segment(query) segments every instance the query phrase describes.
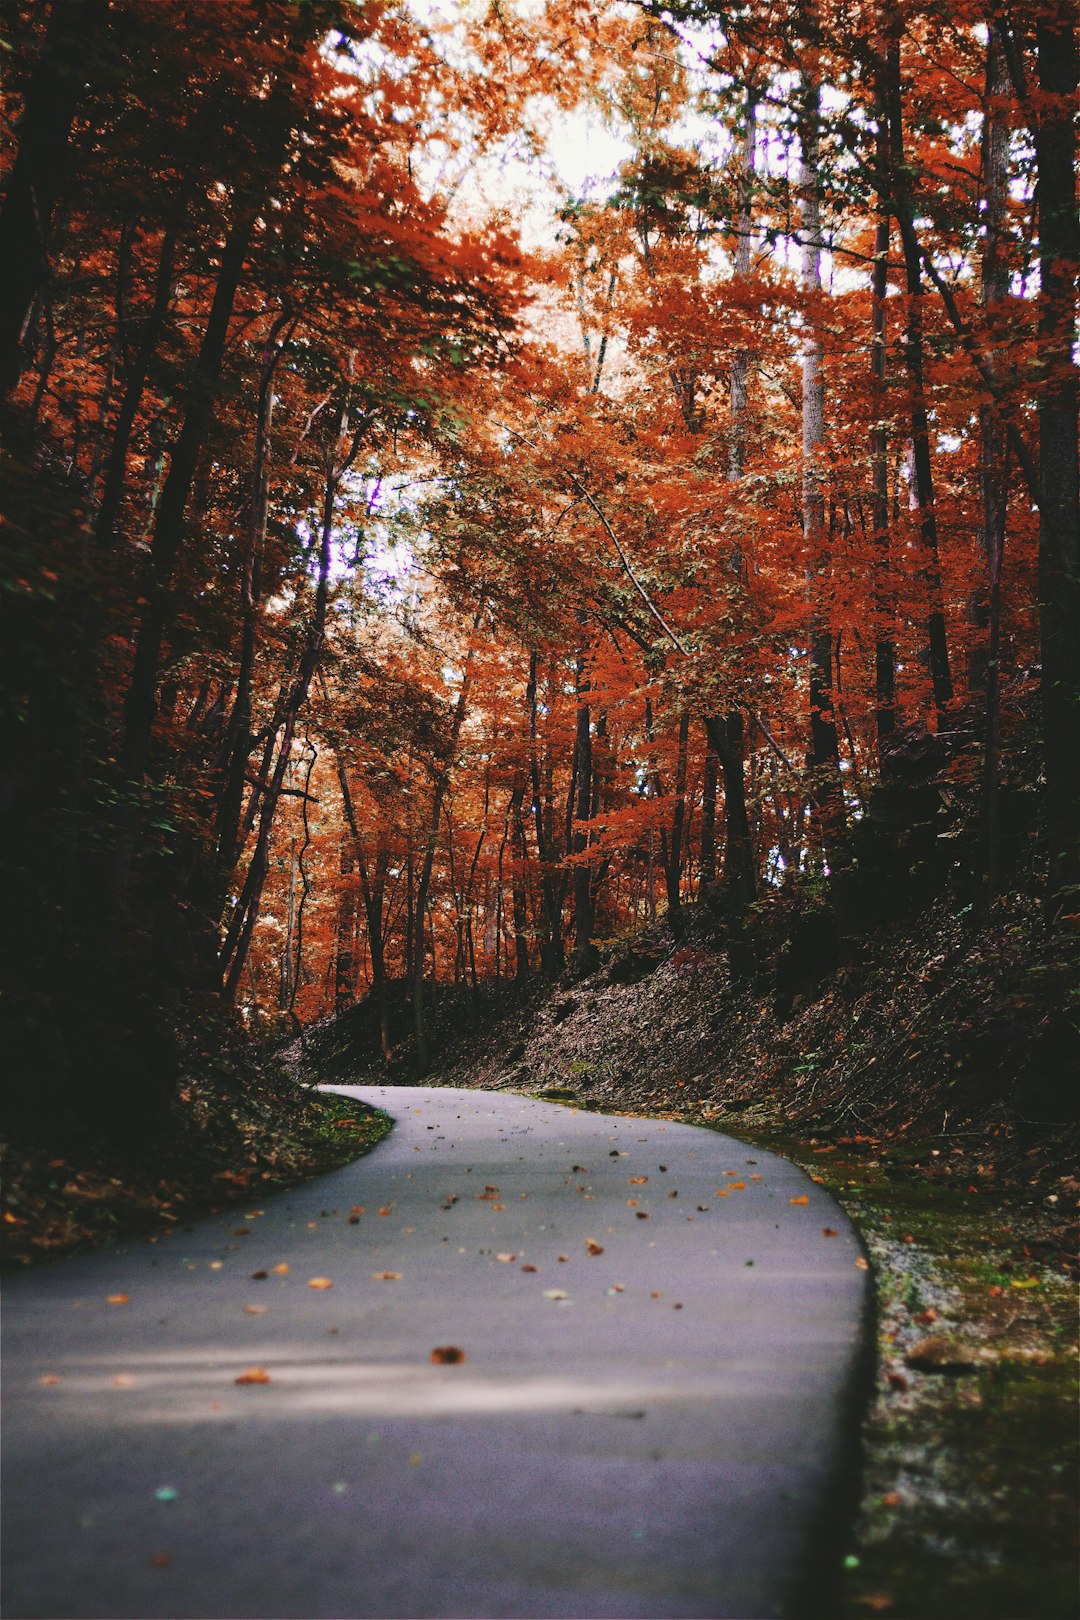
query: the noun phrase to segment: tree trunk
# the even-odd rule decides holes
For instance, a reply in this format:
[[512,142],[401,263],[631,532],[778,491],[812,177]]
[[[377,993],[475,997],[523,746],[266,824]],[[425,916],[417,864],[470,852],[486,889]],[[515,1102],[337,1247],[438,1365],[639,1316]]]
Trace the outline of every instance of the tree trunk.
[[30,77],[18,133],[18,148],[0,207],[0,240],[5,244],[0,259],[0,391],[6,394],[17,385],[26,360],[25,344],[32,310],[49,277],[49,235],[58,196],[69,175],[68,164],[71,131],[80,103],[87,91],[87,63],[98,64],[109,22],[109,0],[54,0],[38,61]]
[[[876,228],[872,280],[871,407],[873,417],[870,439],[872,482],[872,524],[874,553],[875,667],[875,717],[878,746],[895,731],[897,721],[896,695],[895,603],[891,577],[887,406],[886,397],[888,363],[887,318],[888,266],[891,233],[888,206],[881,194]],[[876,163],[881,191],[888,184],[890,143],[887,95],[883,75],[879,70],[876,88]]]
[[1044,100],[1036,136],[1040,280],[1039,356],[1041,689],[1044,733],[1046,825],[1049,868],[1047,913],[1051,920],[1080,912],[1080,575],[1080,467],[1078,463],[1078,381],[1073,351],[1080,232],[1076,211],[1076,132],[1073,120],[1078,83],[1077,12],[1074,0],[1060,0],[1036,26],[1039,87]]
[[922,261],[907,181],[908,169],[905,151],[899,45],[894,43],[887,52],[885,78],[890,114],[890,173],[893,209],[899,228],[904,259],[907,300],[907,323],[904,348],[905,364],[911,402],[912,494],[923,552],[922,571],[929,605],[927,619],[927,652],[934,702],[939,720],[945,719],[953,691],[944,614],[924,366]]
[[177,245],[176,231],[167,231],[163,237],[158,262],[153,303],[144,325],[141,339],[130,366],[105,467],[101,496],[94,527],[95,542],[101,550],[108,551],[112,546],[124,488],[131,436],[143,395],[151,361],[156,350],[171,302]]
[[592,754],[591,713],[588,698],[590,688],[584,672],[584,654],[579,651],[576,667],[577,708],[575,753],[576,817],[572,838],[572,852],[576,858],[574,866],[575,932],[574,967],[576,973],[583,976],[594,970],[599,958],[594,942],[595,920],[592,866],[584,857],[590,845],[590,833],[581,825],[590,819],[592,800]]
[[[425,945],[425,925],[431,877],[443,805],[454,763],[462,726],[466,714],[475,648],[471,642],[466,657],[461,686],[455,705],[448,748],[436,780],[428,836],[418,885],[415,912],[414,972],[412,986],[412,1004],[417,1074],[426,1074],[429,1064],[429,1053],[424,1002]],[[474,623],[474,636],[479,622]]]
[[805,562],[809,603],[808,626],[809,668],[810,747],[812,792],[818,815],[823,851],[834,860],[846,830],[833,695],[833,637],[828,618],[828,603],[821,600],[830,560],[826,533],[823,452],[825,418],[824,414],[823,353],[816,302],[820,298],[822,238],[819,163],[820,85],[814,77],[803,78],[800,126],[802,149],[801,178],[802,284],[808,295],[807,328],[802,357],[803,477],[802,497]]

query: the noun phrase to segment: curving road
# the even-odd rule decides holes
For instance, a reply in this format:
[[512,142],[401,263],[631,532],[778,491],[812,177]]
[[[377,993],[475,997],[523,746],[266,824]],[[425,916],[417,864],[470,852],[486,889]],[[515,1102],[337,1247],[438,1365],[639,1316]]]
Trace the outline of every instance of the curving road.
[[[822,1569],[843,1514],[843,1466],[853,1427],[869,1280],[857,1235],[825,1192],[785,1160],[700,1128],[569,1110],[514,1095],[431,1088],[340,1088],[394,1113],[397,1128],[366,1158],[316,1182],[149,1242],[127,1243],[10,1278],[4,1287],[4,1614],[10,1619],[326,1617],[729,1617],[758,1620],[822,1608]],[[464,1360],[433,1365],[434,1350],[464,1352]]]

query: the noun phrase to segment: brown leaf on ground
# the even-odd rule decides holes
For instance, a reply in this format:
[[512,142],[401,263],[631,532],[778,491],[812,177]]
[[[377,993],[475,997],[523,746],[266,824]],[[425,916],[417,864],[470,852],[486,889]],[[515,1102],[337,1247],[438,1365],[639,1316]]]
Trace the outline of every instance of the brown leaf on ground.
[[524,1264],[521,1268],[522,1272],[534,1273],[537,1271],[537,1267],[532,1264]]
[[[380,1271],[372,1274],[373,1280],[401,1280],[402,1276],[401,1272],[389,1271]],[[316,1286],[312,1282],[309,1286]],[[330,1286],[327,1282],[326,1286]]]
[[641,1185],[647,1183],[649,1179],[647,1175],[642,1176],[629,1177],[629,1185]]
[[828,1238],[834,1238],[838,1236],[838,1230],[830,1227],[824,1227],[822,1230],[824,1236]]
[[251,1275],[251,1280],[266,1280],[270,1274],[265,1269],[255,1270]]
[[108,1304],[116,1306],[123,1305],[129,1302],[129,1296],[126,1294],[119,1293],[117,1294],[109,1295],[107,1299]]
[[854,1263],[857,1269],[865,1271],[869,1270],[869,1263],[864,1257],[860,1256],[856,1258]]
[[323,1277],[316,1277],[309,1280],[307,1286],[312,1289],[319,1290],[327,1290],[333,1287],[332,1279]]
[[42,1387],[54,1387],[60,1384],[62,1380],[60,1376],[53,1374],[44,1374],[37,1380]]
[[648,1212],[637,1210],[635,1213],[637,1219],[648,1219],[649,1215]]
[[254,1367],[248,1369],[233,1380],[236,1385],[261,1385],[268,1384],[271,1380],[269,1373],[263,1367]]
[[389,1216],[392,1212],[392,1206],[383,1206],[378,1211],[379,1216]]
[[585,1245],[587,1253],[591,1256],[601,1255],[604,1251],[603,1247],[593,1239],[589,1238]]
[[809,1205],[809,1199],[808,1195],[800,1195],[789,1199],[789,1204],[794,1205]]
[[264,1305],[253,1305],[249,1304],[243,1306],[243,1313],[248,1314],[257,1315],[266,1314],[268,1308]]
[[435,1348],[431,1351],[430,1358],[432,1363],[440,1365],[453,1365],[463,1363],[466,1359],[465,1352],[457,1346],[444,1346]]
[[286,1275],[289,1271],[289,1267],[287,1263],[280,1263],[271,1268],[272,1272],[277,1275]]

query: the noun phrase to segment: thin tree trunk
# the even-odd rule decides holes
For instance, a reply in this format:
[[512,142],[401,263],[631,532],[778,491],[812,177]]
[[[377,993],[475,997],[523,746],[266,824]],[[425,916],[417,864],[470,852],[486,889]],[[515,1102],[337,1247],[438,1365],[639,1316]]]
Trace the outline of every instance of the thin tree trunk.
[[[471,641],[466,656],[461,686],[454,709],[449,742],[435,785],[429,829],[418,885],[415,912],[417,936],[414,947],[414,973],[412,987],[412,1003],[417,1073],[426,1074],[429,1064],[429,1052],[424,1002],[425,951],[424,946],[425,923],[432,870],[444,800],[449,784],[461,731],[467,709],[475,646]],[[479,622],[478,617],[474,627],[474,636]]]
[[1080,636],[1080,468],[1078,464],[1078,381],[1073,351],[1080,240],[1076,206],[1076,132],[1073,120],[1078,83],[1077,12],[1074,0],[1060,0],[1036,25],[1039,88],[1044,100],[1036,137],[1040,280],[1039,359],[1042,373],[1039,400],[1040,472],[1040,608],[1047,845],[1050,863],[1047,910],[1050,920],[1080,912]]
[[589,821],[592,801],[592,746],[589,683],[585,676],[584,654],[579,652],[576,664],[577,713],[574,775],[576,780],[576,816],[571,845],[576,860],[574,866],[575,930],[574,971],[582,976],[594,970],[599,954],[594,943],[595,923],[592,868],[588,861],[582,859],[589,847],[591,834],[580,824]]
[[[871,396],[872,423],[870,446],[872,478],[872,521],[874,554],[875,672],[875,717],[878,746],[895,731],[897,720],[896,689],[895,609],[890,553],[889,452],[886,397],[888,365],[887,321],[888,267],[891,233],[888,205],[881,194],[875,234],[872,292]],[[886,86],[879,70],[876,89],[876,161],[881,188],[888,182],[890,141]]]
[[105,552],[112,547],[123,494],[131,436],[145,389],[150,363],[157,348],[171,302],[178,238],[175,230],[168,230],[162,238],[155,281],[153,304],[144,324],[141,338],[129,368],[104,472],[101,497],[94,526],[95,543]]
[[928,657],[934,703],[940,721],[945,718],[953,692],[944,613],[924,365],[922,256],[912,213],[907,179],[899,46],[894,42],[887,51],[885,77],[890,117],[890,174],[892,186],[892,206],[899,228],[904,259],[907,300],[907,322],[904,351],[911,406],[912,470],[912,494],[922,546],[922,571],[929,604],[926,628]]
[[833,636],[828,617],[828,603],[821,600],[829,565],[829,547],[826,532],[823,451],[825,433],[823,355],[816,304],[821,294],[821,254],[823,249],[819,171],[820,85],[813,76],[803,78],[800,120],[802,159],[801,176],[802,284],[809,297],[802,360],[803,533],[809,606],[808,623],[810,727],[810,761],[813,791],[824,852],[835,859],[845,828],[833,694]]

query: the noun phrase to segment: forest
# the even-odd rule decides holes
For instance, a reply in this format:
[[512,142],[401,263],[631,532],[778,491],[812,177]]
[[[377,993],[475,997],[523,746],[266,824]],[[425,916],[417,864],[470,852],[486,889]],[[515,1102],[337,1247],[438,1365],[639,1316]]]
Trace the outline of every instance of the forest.
[[[784,1181],[780,1213],[844,1263],[854,1342],[872,1335],[859,1505],[838,1506],[818,1552],[827,1620],[881,1612],[938,1620],[1075,1620],[1076,1075],[1080,1070],[1080,534],[1076,0],[134,0],[9,0],[4,8],[0,217],[0,879],[0,1046],[5,1074],[3,1236],[13,1270],[133,1233],[152,1244],[239,1199],[306,1196],[328,1258],[289,1306],[322,1371],[353,1269],[382,1254],[374,1292],[407,1295],[387,1221],[307,1177],[349,1164],[374,1187],[398,1153],[444,1151],[438,1086],[483,1088],[511,1121],[545,1108],[570,1131],[669,1129],[763,1153]],[[255,1285],[241,1328],[284,1297],[292,1221],[277,1203],[224,1221],[206,1287]],[[647,1260],[663,1216],[688,1244],[760,1196],[765,1169],[648,1213],[652,1162],[615,1201]],[[414,1087],[386,1149],[357,1165],[391,1120],[316,1083]],[[438,1188],[438,1221],[510,1219],[494,1174],[475,1204]],[[177,1288],[164,1244],[131,1261],[164,1314]],[[175,1613],[125,1566],[116,1578],[125,1613]],[[233,1382],[288,1400],[271,1348]],[[30,1334],[30,1393],[69,1391]],[[473,1245],[507,1288],[538,1265]],[[237,1272],[277,1219],[279,1263]],[[599,1226],[574,1255],[592,1279],[611,1240]],[[609,1178],[649,1137],[595,1150]],[[475,1354],[464,1341],[421,1352],[453,1369]],[[266,1561],[244,1546],[226,1561],[241,1584]],[[542,1327],[574,1298],[556,1287],[536,1301]],[[55,1573],[62,1556],[34,1551],[30,1591]],[[141,1578],[181,1557],[147,1540]],[[732,1291],[766,1276],[740,1248]],[[367,1198],[391,1218],[398,1191]]]
[[[136,1134],[161,1119],[185,1063],[241,1040],[271,1041],[369,996],[392,1056],[387,1006],[396,985],[411,1006],[410,1063],[425,1072],[430,986],[589,973],[604,945],[664,916],[677,943],[687,909],[712,899],[734,975],[753,971],[755,919],[782,895],[826,896],[845,948],[897,914],[897,893],[919,883],[986,918],[1010,888],[1037,894],[1045,927],[1075,933],[1080,887],[1080,551],[1077,485],[1075,7],[776,3],[422,5],[315,0],[197,0],[164,13],[160,0],[68,0],[8,6],[0,329],[5,444],[3,697],[4,1041],[27,1123],[102,1113]],[[935,818],[936,857],[904,858],[905,836]],[[608,172],[581,169],[590,137]],[[558,171],[576,153],[576,190]]]

